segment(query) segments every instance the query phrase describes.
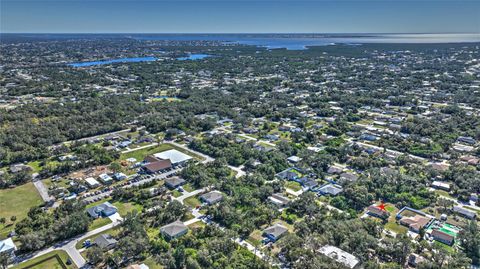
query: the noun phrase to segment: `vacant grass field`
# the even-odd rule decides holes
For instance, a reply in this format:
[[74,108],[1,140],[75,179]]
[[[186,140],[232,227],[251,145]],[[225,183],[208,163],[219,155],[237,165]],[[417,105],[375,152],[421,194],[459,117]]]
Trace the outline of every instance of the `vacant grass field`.
[[187,226],[191,229],[195,229],[203,227],[207,226],[206,225],[203,221],[199,221],[195,222]]
[[195,208],[197,206],[201,205],[201,203],[197,197],[193,196],[191,197],[190,197],[184,200],[184,203],[189,206],[193,208]]
[[293,181],[286,181],[285,183],[285,187],[290,189],[294,191],[298,191],[302,189],[301,185],[297,182]]
[[174,145],[168,144],[162,144],[158,145],[154,145],[154,146],[136,150],[123,154],[121,154],[120,158],[121,160],[125,160],[129,158],[134,158],[138,161],[143,161],[143,160],[146,156],[165,151],[172,149],[175,149],[196,159],[200,161],[204,160],[204,158],[190,151],[188,151],[182,148],[180,148]]
[[174,148],[169,144],[159,144],[161,145],[149,147],[132,151],[121,155],[120,160],[125,160],[129,158],[134,158],[138,161],[143,161],[143,160],[146,156],[172,149]]
[[[66,265],[67,259],[69,258],[68,254],[64,251],[60,250],[56,250],[46,254],[33,259],[10,268],[15,269],[22,269],[26,268],[33,269],[61,269],[63,268],[61,263],[70,269],[75,269],[77,268],[74,264]],[[61,261],[61,262],[55,257],[57,254]],[[41,263],[34,265],[39,262]],[[29,267],[33,265],[36,266]],[[43,262],[40,261],[44,260]]]
[[263,240],[262,231],[258,230],[254,230],[249,236],[246,241],[253,245],[257,247],[261,245],[261,241]]
[[398,234],[402,234],[407,233],[408,229],[407,227],[401,225],[394,222],[387,222],[389,223],[385,224],[385,229],[389,230]]
[[109,218],[97,218],[99,219],[95,219],[89,226],[88,230],[90,231],[98,228],[108,224],[112,222]]
[[6,218],[6,225],[0,225],[0,238],[6,237],[10,231],[12,231],[14,227],[14,223],[9,220],[13,216],[17,217],[15,222],[20,221],[26,217],[29,209],[35,206],[41,205],[43,201],[40,196],[33,183],[29,182],[29,183],[13,188],[6,189],[0,190],[0,218],[2,217]]
[[127,213],[132,211],[135,210],[139,213],[143,210],[143,206],[138,204],[128,202],[126,203],[118,201],[116,202],[114,202],[111,204],[118,208],[118,212],[121,216],[125,216]]

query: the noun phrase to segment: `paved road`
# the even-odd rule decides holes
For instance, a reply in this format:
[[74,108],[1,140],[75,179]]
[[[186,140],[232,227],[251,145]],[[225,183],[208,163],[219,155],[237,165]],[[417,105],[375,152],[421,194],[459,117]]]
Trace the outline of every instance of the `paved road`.
[[[86,263],[85,259],[81,256],[80,252],[75,248],[76,242],[82,241],[86,238],[105,231],[114,227],[118,226],[122,222],[116,221],[86,233],[64,241],[57,244],[48,248],[17,258],[21,259],[20,260],[19,264],[28,260],[33,259],[46,254],[52,251],[57,250],[63,250],[67,252],[75,265],[79,268],[83,267]],[[10,267],[14,265],[10,265]]]

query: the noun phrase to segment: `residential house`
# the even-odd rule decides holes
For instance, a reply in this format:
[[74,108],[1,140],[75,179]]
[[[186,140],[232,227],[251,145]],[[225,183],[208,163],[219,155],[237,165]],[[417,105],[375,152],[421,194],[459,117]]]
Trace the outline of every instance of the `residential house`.
[[297,163],[302,160],[301,159],[301,158],[297,156],[291,156],[287,158],[288,161],[292,163]]
[[407,217],[402,217],[400,220],[400,224],[401,224],[407,227],[412,231],[417,233],[429,223],[431,219],[427,217],[423,216],[416,214],[418,215]]
[[370,205],[367,210],[367,214],[371,215],[372,216],[380,218],[386,220],[384,219],[388,219],[390,215],[389,212],[375,205]]
[[466,218],[471,219],[475,219],[476,217],[476,213],[460,206],[454,206],[453,209],[454,212]]
[[13,260],[15,257],[15,251],[17,250],[16,246],[13,241],[12,238],[6,238],[8,239],[1,240],[0,243],[0,254],[5,254],[8,258],[9,260]]
[[113,180],[114,179],[107,174],[105,173],[99,175],[99,179],[102,183],[107,184],[111,184]]
[[206,203],[210,205],[214,204],[221,201],[223,198],[223,196],[221,192],[217,191],[211,191],[211,192],[201,195],[200,198],[201,201]]
[[413,266],[411,267],[415,267],[417,266],[421,263],[425,262],[426,260],[425,258],[417,254],[413,253],[411,254],[410,254],[407,261],[408,265]]
[[339,178],[339,181],[342,185],[343,184],[347,182],[355,182],[358,178],[358,176],[352,173],[348,172],[344,173],[342,173]]
[[270,241],[275,242],[283,236],[288,232],[288,230],[285,226],[278,224],[276,224],[267,228],[263,231],[263,235],[269,239]]
[[318,189],[318,192],[323,195],[330,195],[335,196],[342,192],[343,190],[343,189],[340,185],[334,184],[329,183],[329,184],[324,185]]
[[165,184],[168,188],[173,189],[174,189],[186,183],[187,182],[183,179],[179,177],[172,177],[165,179]]
[[432,236],[435,240],[448,245],[450,246],[453,245],[454,241],[454,236],[437,229],[434,229],[431,234]]
[[432,183],[432,187],[438,189],[446,191],[450,191],[451,186],[450,185],[450,184],[444,182],[438,181],[433,181]]
[[290,201],[290,199],[286,197],[279,193],[275,193],[268,197],[269,200],[275,205],[281,208],[287,206]]
[[102,203],[102,204],[88,208],[87,207],[87,212],[92,218],[107,217],[117,213],[117,208],[110,203],[108,202],[107,202]]
[[89,187],[90,188],[95,188],[101,185],[100,184],[98,181],[91,177],[89,177],[85,179],[85,181]]
[[329,245],[325,245],[318,250],[320,253],[336,261],[337,262],[342,264],[347,267],[352,269],[356,267],[360,262],[358,258],[357,258],[353,255],[341,249],[334,246]]
[[174,222],[166,225],[160,228],[160,233],[164,236],[169,240],[175,239],[180,237],[188,232],[188,227],[183,224],[184,223],[180,221],[176,221]]
[[111,235],[107,234],[101,234],[101,235],[97,237],[94,241],[94,244],[101,248],[103,250],[108,250],[112,249],[116,246],[117,242]]

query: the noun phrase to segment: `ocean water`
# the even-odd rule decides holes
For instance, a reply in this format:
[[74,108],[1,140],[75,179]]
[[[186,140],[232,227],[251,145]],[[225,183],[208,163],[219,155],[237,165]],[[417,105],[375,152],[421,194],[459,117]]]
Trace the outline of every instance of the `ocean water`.
[[157,59],[154,57],[139,57],[135,58],[123,58],[107,60],[96,61],[80,62],[67,64],[73,67],[86,67],[93,66],[110,64],[117,63],[122,63],[139,62],[154,61]]

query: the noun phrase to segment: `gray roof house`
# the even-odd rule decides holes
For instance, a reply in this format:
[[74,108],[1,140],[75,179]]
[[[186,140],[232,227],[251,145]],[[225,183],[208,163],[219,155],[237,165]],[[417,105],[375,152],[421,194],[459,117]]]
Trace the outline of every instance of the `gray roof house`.
[[276,224],[267,228],[263,231],[263,235],[269,239],[274,242],[281,238],[284,235],[288,232],[288,229],[286,227],[279,224]]
[[169,240],[175,239],[180,237],[188,232],[188,227],[183,224],[184,223],[180,221],[176,221],[174,222],[166,225],[160,228],[160,233],[164,236]]
[[117,239],[116,241],[111,235],[107,234],[101,234],[101,235],[97,237],[94,241],[94,244],[101,248],[103,250],[109,250],[115,247],[117,243]]
[[342,192],[343,190],[343,188],[339,185],[329,183],[329,184],[324,185],[318,189],[319,193],[323,195],[330,195],[335,196]]
[[165,185],[170,188],[173,189],[178,187],[184,184],[185,184],[186,181],[183,179],[179,177],[173,177],[165,179]]
[[276,194],[273,194],[269,197],[268,198],[272,203],[279,207],[283,207],[287,206],[290,201],[290,199],[286,197],[279,193],[274,193]]
[[454,206],[453,209],[453,211],[461,215],[466,218],[471,219],[475,219],[476,217],[476,213],[467,209],[464,208],[460,206]]
[[87,213],[93,218],[106,217],[110,216],[116,213],[117,213],[117,208],[110,203],[109,202],[105,202],[105,203],[92,207],[87,209]]
[[221,192],[217,191],[211,191],[211,192],[204,194],[200,196],[200,200],[210,205],[214,204],[222,200],[223,198],[223,196]]

